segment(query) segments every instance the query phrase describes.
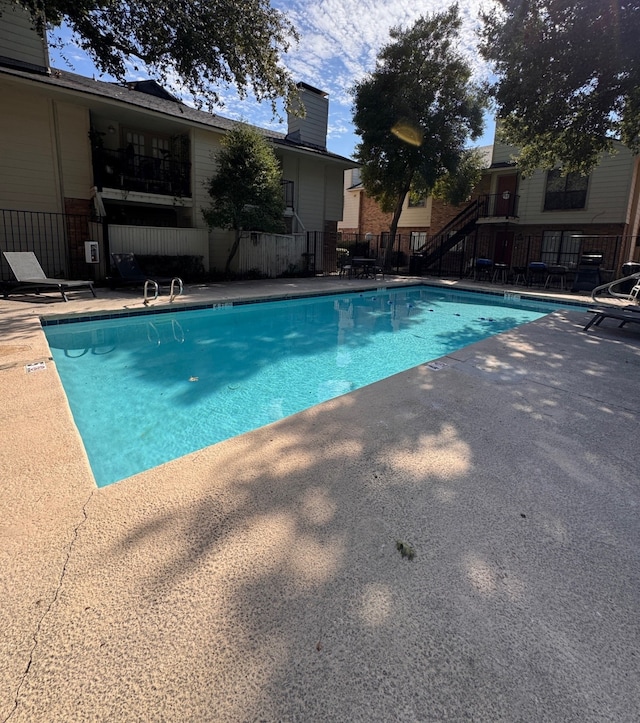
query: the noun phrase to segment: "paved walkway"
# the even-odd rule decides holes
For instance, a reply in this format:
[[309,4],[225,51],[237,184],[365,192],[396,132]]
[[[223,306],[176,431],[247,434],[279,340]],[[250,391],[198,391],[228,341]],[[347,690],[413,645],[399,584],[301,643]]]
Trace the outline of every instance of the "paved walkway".
[[[585,311],[562,312],[470,346],[445,359],[442,368],[418,367],[238,438],[213,446],[101,490],[96,489],[38,320],[41,315],[141,307],[139,295],[100,291],[100,298],[68,302],[0,301],[0,467],[3,485],[0,503],[0,721],[569,721],[637,721],[640,708],[640,525],[639,440],[640,333],[607,322],[584,334]],[[365,283],[332,278],[190,287],[185,301],[302,293]],[[46,370],[27,374],[24,365],[45,360]],[[398,541],[415,550],[412,562],[400,555]]]

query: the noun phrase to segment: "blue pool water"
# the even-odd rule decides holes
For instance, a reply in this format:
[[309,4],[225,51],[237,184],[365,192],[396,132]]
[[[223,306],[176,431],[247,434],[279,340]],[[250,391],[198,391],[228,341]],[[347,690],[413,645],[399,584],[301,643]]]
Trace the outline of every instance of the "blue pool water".
[[490,295],[447,291],[421,286],[400,289],[241,305],[221,308],[144,315],[45,326],[45,332],[98,486],[104,486],[188,453],[267,424],[386,377],[450,353],[469,344],[543,316],[562,305],[513,301]]

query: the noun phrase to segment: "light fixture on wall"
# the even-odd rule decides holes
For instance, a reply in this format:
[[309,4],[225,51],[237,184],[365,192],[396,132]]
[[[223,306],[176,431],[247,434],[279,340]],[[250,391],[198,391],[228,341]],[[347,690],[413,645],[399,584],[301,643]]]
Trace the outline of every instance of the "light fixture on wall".
[[507,190],[502,193],[502,199],[504,200],[508,200],[510,197],[510,192]]
[[107,129],[109,134],[115,134],[116,130],[114,126],[111,124],[110,124]]

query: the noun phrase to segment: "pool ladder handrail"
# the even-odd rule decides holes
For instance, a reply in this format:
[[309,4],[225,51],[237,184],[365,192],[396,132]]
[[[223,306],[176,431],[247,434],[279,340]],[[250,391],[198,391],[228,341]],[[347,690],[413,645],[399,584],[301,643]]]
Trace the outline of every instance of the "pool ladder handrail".
[[[170,339],[166,338],[163,339],[160,333],[160,329],[164,328],[167,324],[154,324],[153,322],[149,321],[147,325],[147,337],[149,342],[158,346]],[[171,319],[171,333],[173,340],[179,343],[184,343],[185,339],[185,334],[181,325],[177,319]]]
[[[146,279],[144,286],[144,305],[148,305],[151,301],[155,301],[158,297],[159,293],[159,286],[158,282],[152,279]],[[183,294],[183,283],[181,277],[175,277],[171,280],[170,291],[170,296],[169,303],[173,302],[176,297]],[[148,294],[150,284],[153,288],[153,297],[149,298]],[[176,284],[178,289],[176,294]]]
[[[608,295],[617,298],[637,303],[640,302],[640,272],[636,272],[632,274],[598,286],[592,290],[591,297],[595,303],[599,303],[597,297],[600,292],[607,291]],[[634,286],[628,293],[620,293],[612,291],[613,287],[632,280],[637,280]]]

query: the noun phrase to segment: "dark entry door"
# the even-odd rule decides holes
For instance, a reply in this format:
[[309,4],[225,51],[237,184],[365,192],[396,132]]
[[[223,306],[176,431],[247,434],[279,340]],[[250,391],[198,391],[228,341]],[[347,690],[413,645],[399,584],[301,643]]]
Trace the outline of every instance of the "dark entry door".
[[510,267],[513,248],[514,236],[514,231],[497,231],[496,234],[494,254],[494,263],[504,264]]
[[497,183],[496,216],[515,216],[515,211],[517,177],[515,174],[498,176]]

